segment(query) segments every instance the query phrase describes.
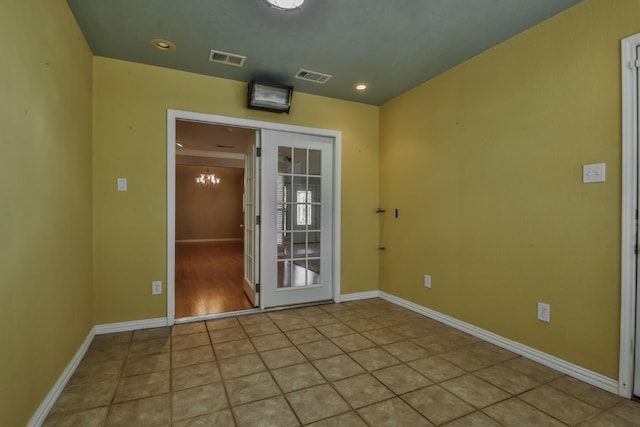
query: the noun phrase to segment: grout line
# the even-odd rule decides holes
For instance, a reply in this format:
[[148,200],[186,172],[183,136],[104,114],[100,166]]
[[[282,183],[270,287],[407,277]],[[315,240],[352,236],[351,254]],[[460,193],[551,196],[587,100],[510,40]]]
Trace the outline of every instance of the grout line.
[[171,426],[173,423],[174,412],[173,403],[174,399],[173,398],[174,389],[173,388],[173,377],[174,373],[173,358],[173,339],[172,341],[173,334],[173,330],[174,326],[169,326],[168,336],[169,342],[169,422]]
[[219,362],[219,359],[214,346],[213,339],[208,328],[206,321],[203,321],[209,343],[209,345],[214,356],[214,360],[216,368],[220,377],[220,382],[222,386],[225,393],[225,397],[227,402],[227,407],[235,424],[238,425],[238,420],[237,420],[230,401],[229,394],[226,384],[223,377]]

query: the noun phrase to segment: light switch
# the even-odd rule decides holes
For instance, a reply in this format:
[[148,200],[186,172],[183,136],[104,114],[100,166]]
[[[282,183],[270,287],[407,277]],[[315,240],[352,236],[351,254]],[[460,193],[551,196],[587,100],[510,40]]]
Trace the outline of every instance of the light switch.
[[605,163],[601,163],[598,164],[583,165],[583,183],[592,183],[605,182],[606,174]]
[[117,178],[117,190],[121,192],[123,192],[127,191],[127,179],[125,178]]

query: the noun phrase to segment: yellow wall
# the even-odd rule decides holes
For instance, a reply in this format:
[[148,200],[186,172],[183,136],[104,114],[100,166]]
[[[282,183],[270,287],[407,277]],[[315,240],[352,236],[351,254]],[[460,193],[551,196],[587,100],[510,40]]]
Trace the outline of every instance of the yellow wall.
[[[95,323],[99,324],[162,317],[166,315],[166,296],[151,296],[151,280],[162,280],[166,285],[166,110],[174,109],[276,122],[342,131],[343,144],[342,221],[342,293],[375,290],[378,282],[377,228],[378,182],[378,108],[365,105],[299,93],[294,94],[291,115],[283,115],[246,109],[246,84],[237,82],[95,56],[93,90],[93,147],[94,155],[93,186],[95,255],[94,282]],[[117,193],[116,177],[128,177],[129,191]]]
[[[381,262],[380,289],[617,379],[619,350],[621,143],[620,39],[640,31],[640,3],[636,0],[592,0],[575,7],[392,100],[381,108],[381,204],[388,209],[399,208],[399,219],[386,215],[380,236],[387,249]],[[606,162],[607,183],[582,185],[581,165]],[[551,304],[551,324],[536,321],[537,301]],[[433,289],[423,288],[423,274],[433,275]]]
[[59,377],[93,326],[91,287],[92,242],[91,237],[91,99],[92,55],[64,0],[16,0],[3,2],[0,17],[0,39],[4,41],[0,71],[0,139],[2,146],[0,157],[0,234],[2,241],[0,248],[0,426],[24,426]]
[[[471,323],[611,377],[617,377],[619,336],[620,132],[619,39],[640,32],[638,0],[589,0],[395,99],[380,108],[296,93],[291,116],[246,110],[243,83],[92,56],[64,0],[11,0],[2,4],[0,36],[5,41],[0,78],[0,134],[4,146],[0,162],[0,233],[4,242],[0,250],[0,425],[25,425],[73,356],[93,325],[166,316],[165,296],[150,296],[150,280],[166,280],[166,110],[170,108],[343,131],[342,234],[342,293],[373,290],[378,286],[377,220],[378,195],[388,212],[381,222],[381,241],[387,248],[379,263],[380,289]],[[607,162],[607,183],[586,185],[580,182],[581,164]],[[549,325],[535,320],[537,300],[551,304],[552,321]],[[129,192],[116,192],[116,177],[129,178]],[[421,280],[424,273],[433,275],[433,290],[424,290]],[[389,214],[398,207],[398,220]]]

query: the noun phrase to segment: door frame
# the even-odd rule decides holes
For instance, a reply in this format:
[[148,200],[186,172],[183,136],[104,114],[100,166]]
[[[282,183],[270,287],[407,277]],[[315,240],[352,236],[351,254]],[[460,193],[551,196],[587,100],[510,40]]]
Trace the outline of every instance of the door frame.
[[167,310],[167,325],[172,326],[175,322],[175,179],[176,167],[175,163],[176,149],[176,120],[184,120],[230,126],[234,126],[257,129],[264,129],[324,136],[333,138],[333,214],[334,218],[333,231],[333,249],[332,253],[333,269],[332,273],[333,285],[333,299],[336,303],[340,303],[341,293],[340,273],[341,269],[341,183],[342,133],[339,131],[307,127],[248,119],[178,110],[167,109],[167,180],[166,184],[167,192],[167,281],[166,288]]
[[640,33],[621,40],[622,106],[622,160],[621,259],[621,309],[619,379],[618,384],[619,396],[630,398],[633,393],[634,368],[640,370],[640,363],[634,364],[636,333],[637,288],[638,284],[637,265],[637,256],[635,252],[637,229],[635,215],[638,208],[638,112],[637,49],[640,45]]

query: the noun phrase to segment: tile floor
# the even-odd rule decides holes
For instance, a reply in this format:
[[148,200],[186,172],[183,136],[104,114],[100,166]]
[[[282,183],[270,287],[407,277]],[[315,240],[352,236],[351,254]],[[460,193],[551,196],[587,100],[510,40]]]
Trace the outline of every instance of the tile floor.
[[57,401],[44,426],[300,426],[485,426],[640,426],[640,403],[620,398],[461,332],[380,299],[372,299],[178,325],[173,327],[97,336],[74,375]]

